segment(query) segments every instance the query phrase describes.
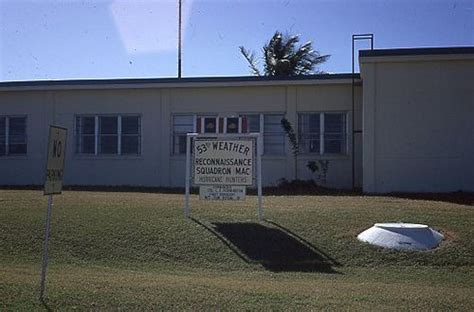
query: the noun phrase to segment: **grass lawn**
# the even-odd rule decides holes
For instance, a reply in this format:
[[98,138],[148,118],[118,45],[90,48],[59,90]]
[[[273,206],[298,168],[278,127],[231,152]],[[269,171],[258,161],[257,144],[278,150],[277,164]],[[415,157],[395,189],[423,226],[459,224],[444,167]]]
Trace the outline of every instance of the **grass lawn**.
[[[94,310],[150,310],[267,310],[354,309],[474,310],[474,206],[440,201],[416,200],[393,197],[339,196],[268,196],[264,198],[265,222],[256,222],[256,197],[249,195],[246,202],[202,202],[192,194],[193,219],[183,218],[183,195],[148,193],[83,192],[67,191],[54,199],[46,303],[37,301],[47,200],[39,191],[0,190],[0,310],[65,309]],[[390,221],[425,223],[442,232],[447,238],[437,250],[426,252],[396,252],[370,246],[356,241],[356,235],[374,223]]]

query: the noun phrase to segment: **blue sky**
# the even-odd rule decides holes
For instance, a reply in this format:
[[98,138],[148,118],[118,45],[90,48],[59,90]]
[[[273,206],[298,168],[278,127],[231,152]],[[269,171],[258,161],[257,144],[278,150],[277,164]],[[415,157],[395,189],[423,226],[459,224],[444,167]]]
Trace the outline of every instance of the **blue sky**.
[[[446,46],[474,46],[474,0],[400,0],[396,1],[372,0],[357,1],[333,0],[183,0],[183,77],[196,76],[233,76],[251,74],[237,47],[242,45],[259,53],[263,45],[276,30],[300,35],[303,42],[311,40],[315,49],[332,57],[321,68],[324,72],[351,72],[351,35],[355,33],[375,33],[375,48]],[[173,77],[177,75],[176,63],[177,9],[176,0],[0,0],[0,80],[64,79],[82,78],[141,77]],[[364,48],[366,44],[361,43],[357,47]]]

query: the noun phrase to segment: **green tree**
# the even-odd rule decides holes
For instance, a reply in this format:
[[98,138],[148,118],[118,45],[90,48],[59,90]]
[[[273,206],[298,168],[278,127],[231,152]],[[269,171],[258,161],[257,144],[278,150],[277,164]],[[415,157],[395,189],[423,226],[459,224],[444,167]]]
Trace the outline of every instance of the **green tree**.
[[299,35],[284,35],[277,30],[268,43],[265,44],[262,49],[263,54],[262,59],[264,63],[262,71],[259,67],[259,61],[254,52],[240,46],[240,51],[248,63],[252,73],[259,76],[274,76],[281,77],[324,73],[318,69],[319,65],[326,61],[331,55],[322,55],[317,51],[312,48],[312,43],[308,42],[299,46]]

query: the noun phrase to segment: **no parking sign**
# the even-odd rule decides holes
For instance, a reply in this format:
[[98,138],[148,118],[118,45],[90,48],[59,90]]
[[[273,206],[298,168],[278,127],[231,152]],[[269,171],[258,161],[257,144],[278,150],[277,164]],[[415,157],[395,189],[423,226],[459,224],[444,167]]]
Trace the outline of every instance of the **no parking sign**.
[[44,188],[44,195],[49,195],[45,229],[45,236],[43,250],[43,260],[40,284],[40,294],[39,299],[44,300],[45,285],[48,262],[48,248],[53,200],[53,194],[61,194],[62,190],[66,147],[67,134],[67,130],[68,129],[56,126],[50,126],[49,135],[49,140],[47,154],[47,160],[45,181]]
[[67,129],[62,127],[54,126],[50,126],[47,159],[46,174],[44,188],[44,195],[61,194],[62,190],[65,158],[66,145],[67,135]]

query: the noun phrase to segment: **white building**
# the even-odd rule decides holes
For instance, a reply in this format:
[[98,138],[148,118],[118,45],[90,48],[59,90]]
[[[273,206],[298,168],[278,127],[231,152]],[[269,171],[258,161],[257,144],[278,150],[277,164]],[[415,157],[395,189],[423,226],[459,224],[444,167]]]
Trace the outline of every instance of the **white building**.
[[[186,132],[223,130],[221,116],[244,117],[246,130],[262,133],[264,150],[262,160],[264,185],[276,185],[281,178],[294,179],[294,161],[290,146],[279,122],[284,116],[291,122],[298,134],[301,150],[298,159],[298,179],[308,179],[314,177],[306,165],[309,160],[328,160],[327,186],[337,188],[363,187],[364,192],[424,191],[431,192],[474,191],[474,47],[458,48],[406,49],[360,51],[361,75],[333,74],[277,79],[254,77],[80,80],[0,82],[0,185],[26,185],[43,184],[48,130],[50,123],[69,128],[65,176],[65,185],[93,185],[184,186],[184,138]],[[352,97],[353,77],[355,84]]]

